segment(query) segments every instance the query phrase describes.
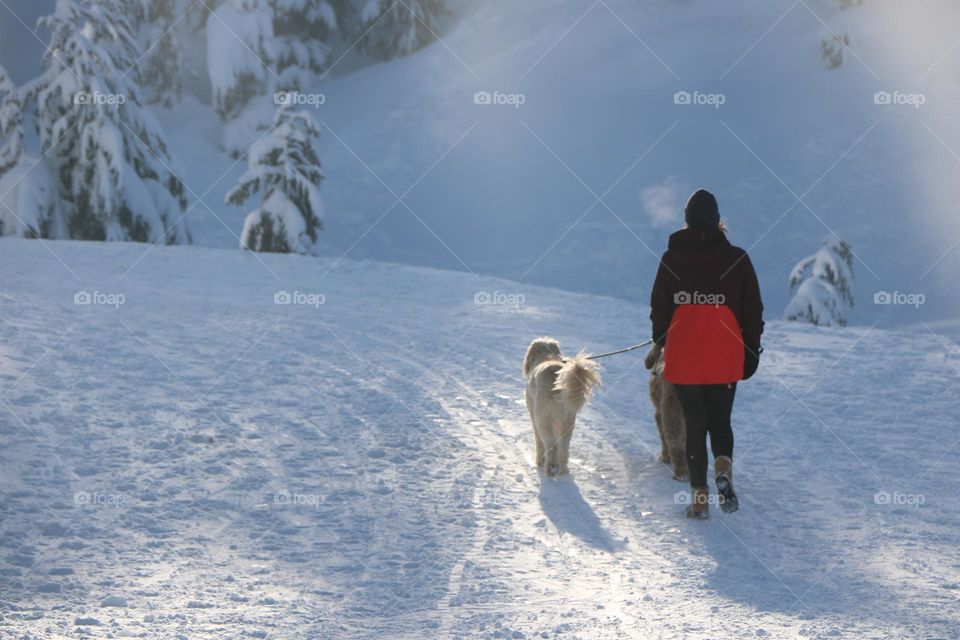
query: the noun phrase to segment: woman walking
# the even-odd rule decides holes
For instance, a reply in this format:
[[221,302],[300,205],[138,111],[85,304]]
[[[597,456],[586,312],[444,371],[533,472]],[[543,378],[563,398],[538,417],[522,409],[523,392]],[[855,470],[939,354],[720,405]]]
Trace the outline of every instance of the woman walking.
[[719,504],[726,514],[736,511],[739,503],[732,484],[733,437],[731,415],[738,381],[750,378],[757,371],[764,323],[762,318],[763,308],[757,276],[746,251],[729,243],[715,196],[702,188],[691,196],[685,208],[686,227],[670,236],[668,249],[662,257],[651,295],[651,317],[654,341],[664,349],[664,377],[675,386],[686,423],[686,445],[691,487],[691,502],[687,510],[687,517],[706,519],[709,514],[708,462],[706,444],[708,434],[712,451]]

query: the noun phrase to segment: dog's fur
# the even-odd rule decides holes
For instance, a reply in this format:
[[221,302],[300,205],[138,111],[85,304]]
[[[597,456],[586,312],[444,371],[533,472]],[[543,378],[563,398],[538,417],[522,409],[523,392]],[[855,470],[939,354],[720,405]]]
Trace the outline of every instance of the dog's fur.
[[558,341],[544,337],[533,341],[527,350],[523,366],[523,374],[527,382],[525,398],[534,433],[537,466],[551,477],[569,473],[569,446],[577,413],[588,401],[593,390],[601,381],[597,364],[581,353],[564,361]]
[[650,397],[654,407],[655,419],[661,442],[661,453],[658,461],[672,466],[674,480],[684,481],[688,479],[689,475],[685,449],[686,443],[686,427],[682,408],[674,386],[663,377],[664,365],[663,349],[659,345],[655,345],[645,358],[645,367],[652,372],[649,384]]

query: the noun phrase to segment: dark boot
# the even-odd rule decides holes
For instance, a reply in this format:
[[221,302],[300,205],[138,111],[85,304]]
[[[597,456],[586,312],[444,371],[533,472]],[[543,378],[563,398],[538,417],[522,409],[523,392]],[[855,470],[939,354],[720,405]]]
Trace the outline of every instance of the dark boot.
[[716,483],[719,496],[719,502],[721,510],[725,513],[732,513],[738,510],[739,502],[733,488],[732,479],[732,459],[726,456],[720,456],[715,459],[715,469]]

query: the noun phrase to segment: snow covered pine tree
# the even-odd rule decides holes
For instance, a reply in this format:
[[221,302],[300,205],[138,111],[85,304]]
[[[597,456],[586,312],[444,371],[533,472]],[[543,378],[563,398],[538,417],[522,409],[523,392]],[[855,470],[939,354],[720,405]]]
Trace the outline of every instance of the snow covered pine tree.
[[64,237],[65,233],[59,213],[56,181],[45,161],[32,158],[23,151],[23,114],[20,93],[9,78],[4,68],[0,66],[0,235],[10,235],[26,237]]
[[35,117],[42,152],[50,157],[60,181],[60,195],[69,207],[66,223],[69,236],[75,239],[183,243],[191,241],[183,217],[186,201],[183,184],[169,167],[173,164],[162,129],[140,100],[138,88],[128,76],[138,53],[128,18],[129,6],[120,0],[58,0],[54,14],[41,19],[40,24],[51,30],[51,43],[43,58],[47,70],[25,87],[25,94],[36,103]]
[[139,0],[135,21],[142,58],[137,64],[139,82],[149,93],[147,100],[169,107],[180,100],[185,72],[185,67],[176,28],[178,13],[178,0]]
[[22,107],[18,92],[4,68],[0,65],[0,176],[11,168],[19,161],[23,137],[22,124]]
[[278,79],[277,89],[283,91],[302,90],[312,85],[326,69],[332,49],[328,43],[332,33],[337,30],[337,19],[332,6],[323,0],[271,0],[273,14],[273,29],[275,37],[275,66]]
[[241,248],[255,251],[312,254],[317,237],[317,231],[322,228],[322,200],[319,190],[323,177],[318,159],[312,145],[312,138],[320,134],[309,113],[292,111],[286,104],[277,110],[271,131],[257,142],[248,152],[248,169],[241,177],[237,186],[227,194],[226,201],[231,204],[241,204],[257,192],[262,192],[261,205],[246,217],[240,241]]
[[213,104],[221,121],[236,119],[254,96],[267,94],[272,86],[269,66],[275,58],[272,12],[265,0],[226,0],[206,18],[207,56],[208,73],[213,93]]
[[361,33],[365,32],[359,43],[359,49],[376,58],[386,60],[412,53],[433,41],[439,31],[439,20],[450,12],[445,0],[361,0],[362,4],[359,13],[359,29]]
[[802,260],[794,267],[789,279],[789,285],[794,296],[785,311],[786,320],[802,321],[821,326],[846,326],[848,313],[854,302],[852,290],[853,280],[853,253],[849,244],[834,235],[827,237],[817,253]]

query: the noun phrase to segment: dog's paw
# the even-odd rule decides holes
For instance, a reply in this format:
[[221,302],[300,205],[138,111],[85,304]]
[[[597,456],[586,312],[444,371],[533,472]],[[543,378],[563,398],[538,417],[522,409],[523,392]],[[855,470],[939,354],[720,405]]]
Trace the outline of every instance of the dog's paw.
[[551,477],[556,477],[560,472],[560,468],[556,465],[550,465],[546,470],[547,475]]
[[687,472],[677,473],[675,472],[672,477],[673,480],[681,482],[689,482],[689,475]]

